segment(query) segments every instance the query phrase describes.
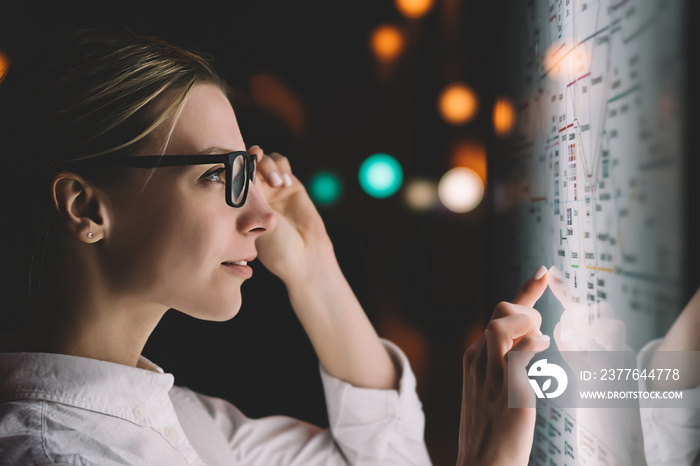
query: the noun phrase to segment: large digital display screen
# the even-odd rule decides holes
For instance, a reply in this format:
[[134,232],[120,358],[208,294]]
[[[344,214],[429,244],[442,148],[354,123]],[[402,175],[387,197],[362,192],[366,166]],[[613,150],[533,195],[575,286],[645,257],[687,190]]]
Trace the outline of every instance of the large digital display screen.
[[[512,99],[517,109],[517,128],[507,140],[498,142],[492,190],[495,219],[493,280],[500,281],[502,295],[512,294],[541,264],[550,268],[550,289],[536,305],[543,316],[543,331],[553,337],[549,351],[639,350],[649,342],[664,335],[683,307],[687,285],[684,276],[685,215],[684,108],[685,64],[682,56],[684,3],[680,1],[637,0],[530,0],[515,3],[509,17]],[[555,400],[538,400],[538,411],[531,465],[645,465],[639,413],[629,409],[595,410],[563,407]]]

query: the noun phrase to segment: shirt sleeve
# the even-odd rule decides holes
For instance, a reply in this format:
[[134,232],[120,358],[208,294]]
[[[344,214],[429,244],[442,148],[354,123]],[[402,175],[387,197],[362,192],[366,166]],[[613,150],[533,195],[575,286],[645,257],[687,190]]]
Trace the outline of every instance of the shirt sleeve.
[[[659,408],[649,407],[640,409],[640,415],[644,440],[644,446],[646,459],[649,466],[684,466],[700,463],[700,408]],[[661,339],[650,342],[641,349],[638,359],[638,368],[641,370],[648,367],[649,359],[660,343]],[[693,406],[700,406],[700,386],[695,388],[682,390],[684,401],[694,400]],[[646,381],[640,377],[639,382],[639,390],[648,390]]]
[[416,380],[407,358],[398,346],[386,340],[382,340],[394,363],[400,376],[398,390],[387,390],[359,388],[331,376],[321,368],[321,375],[328,409],[330,429],[337,444],[350,464],[365,465],[430,465],[431,463],[423,438],[425,421],[421,403],[416,392]]
[[405,354],[393,343],[382,340],[397,368],[400,377],[398,390],[389,390],[359,388],[338,379],[320,369],[329,414],[330,428],[324,429],[306,422],[286,416],[272,416],[256,419],[248,418],[232,404],[224,400],[206,396],[178,386],[171,396],[175,402],[178,417],[187,436],[205,464],[219,464],[307,466],[344,466],[348,465],[369,466],[423,466],[432,464],[423,438],[424,416],[416,391],[416,381]]

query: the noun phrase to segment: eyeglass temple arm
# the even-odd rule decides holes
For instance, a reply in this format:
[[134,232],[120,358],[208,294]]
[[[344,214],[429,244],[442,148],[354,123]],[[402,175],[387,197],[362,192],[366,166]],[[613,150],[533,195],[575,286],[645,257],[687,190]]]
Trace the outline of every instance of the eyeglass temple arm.
[[142,156],[124,157],[103,162],[107,165],[112,165],[136,168],[150,168],[174,166],[202,164],[207,164],[224,163],[229,161],[229,154],[213,155],[204,157],[200,155],[186,156]]

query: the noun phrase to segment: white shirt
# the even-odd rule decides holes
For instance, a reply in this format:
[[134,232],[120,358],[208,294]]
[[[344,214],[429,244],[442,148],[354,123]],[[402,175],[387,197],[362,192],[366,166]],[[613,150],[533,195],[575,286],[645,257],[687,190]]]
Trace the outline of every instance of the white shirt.
[[[644,447],[646,459],[649,466],[679,466],[700,465],[700,408],[660,408],[640,408],[640,415],[644,440]],[[662,340],[658,339],[647,343],[640,352],[638,358],[638,366],[640,370],[648,367],[649,359]],[[682,390],[684,403],[689,402],[696,406],[700,406],[700,387]],[[640,390],[647,390],[647,381],[640,377],[639,382]]]
[[359,389],[320,370],[328,409],[330,429],[324,429],[286,416],[274,416],[257,419],[248,418],[229,402],[197,393],[183,387],[174,386],[174,377],[144,358],[134,367],[68,355],[40,353],[0,353],[0,465],[45,465],[111,466],[116,465],[208,465],[266,465],[431,465],[423,437],[424,415],[415,389],[416,381],[406,356],[395,344],[382,340],[400,374],[399,390]]

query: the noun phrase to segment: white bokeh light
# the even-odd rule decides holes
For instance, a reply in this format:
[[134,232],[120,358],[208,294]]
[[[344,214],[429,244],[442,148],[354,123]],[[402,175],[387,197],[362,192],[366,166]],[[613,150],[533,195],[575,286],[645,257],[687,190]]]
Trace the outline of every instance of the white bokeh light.
[[450,210],[457,213],[463,213],[473,210],[480,203],[483,198],[484,192],[484,186],[482,180],[476,172],[468,168],[462,167],[458,167],[452,169],[445,173],[439,182],[438,193],[441,202]]
[[437,184],[433,181],[418,179],[410,182],[406,187],[404,194],[406,204],[412,209],[418,211],[424,211],[429,209],[434,206],[437,200]]

